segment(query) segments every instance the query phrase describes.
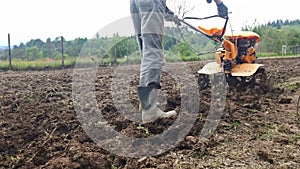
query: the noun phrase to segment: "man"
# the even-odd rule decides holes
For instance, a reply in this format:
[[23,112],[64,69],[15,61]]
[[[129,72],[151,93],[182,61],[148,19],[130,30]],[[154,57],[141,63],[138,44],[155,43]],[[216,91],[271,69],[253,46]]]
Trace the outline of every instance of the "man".
[[[157,101],[160,89],[161,89],[160,83],[163,63],[163,43],[162,43],[164,24],[164,19],[173,20],[176,24],[180,24],[178,19],[173,12],[169,10],[166,6],[166,0],[130,0],[130,9],[134,25],[138,43],[140,48],[142,59],[141,57],[140,80],[140,84],[138,88],[138,95],[140,100],[140,104],[142,109],[142,122],[145,123],[151,122],[160,117],[163,118],[174,116],[176,115],[176,111],[174,110],[168,112],[164,112],[157,107],[158,105]],[[214,0],[217,6],[218,12],[221,17],[227,17],[227,7],[223,4],[222,0]],[[212,0],[207,0],[208,4]]]

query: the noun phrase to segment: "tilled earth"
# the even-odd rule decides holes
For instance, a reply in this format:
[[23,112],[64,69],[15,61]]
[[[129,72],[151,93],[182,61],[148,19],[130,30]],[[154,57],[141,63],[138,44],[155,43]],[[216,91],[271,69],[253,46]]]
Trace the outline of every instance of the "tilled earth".
[[[201,91],[194,85],[197,81],[197,70],[203,66],[206,62],[193,62],[187,63],[193,75],[180,74],[187,71],[181,69],[180,64],[168,64],[173,70],[173,74],[167,71],[162,74],[162,93],[167,101],[160,105],[162,109],[167,110],[175,109],[180,113],[183,108],[184,104],[191,105],[195,100],[186,101],[185,99],[193,96],[180,93],[180,91],[190,91],[187,93],[196,93],[199,101],[195,118],[189,131],[184,133],[184,137],[171,148],[155,156],[143,157],[134,157],[129,153],[113,153],[95,142],[95,138],[89,136],[86,129],[92,126],[101,126],[102,123],[93,118],[100,115],[89,116],[91,111],[100,112],[105,119],[105,123],[117,132],[130,138],[149,138],[160,135],[174,123],[177,117],[166,119],[159,119],[148,124],[141,125],[136,88],[138,84],[138,65],[130,66],[130,70],[134,72],[128,81],[120,79],[113,81],[116,68],[112,67],[99,68],[92,84],[94,93],[93,97],[82,89],[80,93],[85,101],[77,108],[79,100],[74,99],[74,81],[74,69],[46,71],[0,72],[1,91],[0,100],[0,168],[64,168],[105,168],[119,169],[124,168],[181,168],[185,169],[192,168],[300,168],[300,120],[297,114],[297,102],[300,95],[300,57],[293,58],[257,60],[265,65],[265,69],[275,78],[275,86],[273,91],[266,93],[255,90],[240,91],[236,90],[218,91],[219,92],[226,92],[226,104],[220,120],[216,119],[217,129],[210,131],[209,136],[204,140],[200,137],[202,129],[208,120],[213,97],[211,95],[212,88]],[[123,114],[117,111],[129,105],[133,107],[134,111]],[[184,78],[184,84],[177,85],[174,75]],[[129,96],[127,102],[120,101],[125,91]],[[79,120],[92,118],[85,125]],[[143,147],[136,146],[138,152],[147,153],[142,151]],[[92,99],[96,100],[97,104],[89,103]],[[190,118],[187,110],[185,108],[186,118]],[[128,113],[134,120],[128,119]],[[77,109],[87,114],[78,113]],[[103,133],[94,134],[99,136]],[[88,132],[98,132],[93,130]]]

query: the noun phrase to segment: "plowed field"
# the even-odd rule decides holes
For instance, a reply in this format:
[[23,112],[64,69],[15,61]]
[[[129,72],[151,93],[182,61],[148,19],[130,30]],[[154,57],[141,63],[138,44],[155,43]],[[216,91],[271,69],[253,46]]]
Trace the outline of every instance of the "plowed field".
[[[199,135],[209,113],[211,97],[209,88],[203,91],[194,88],[195,92],[199,92],[200,102],[197,118],[193,124],[191,130],[185,135],[183,140],[170,149],[156,156],[133,158],[112,153],[98,144],[87,134],[79,120],[74,107],[74,100],[72,96],[73,69],[40,71],[0,72],[0,81],[0,168],[22,168],[26,169],[41,168],[53,169],[58,168],[68,169],[79,168],[111,169],[124,168],[158,168],[162,169],[173,168],[191,169],[198,168],[300,168],[300,122],[296,112],[298,99],[300,95],[300,57],[280,59],[269,59],[257,60],[265,65],[265,69],[274,76],[275,86],[272,92],[266,93],[255,90],[237,91],[228,91],[226,97],[226,106],[216,129],[206,141],[199,141]],[[98,68],[95,89],[98,107],[84,106],[83,110],[99,109],[109,125],[117,132],[132,138],[146,138],[161,134],[165,130],[173,123],[176,118],[162,119],[141,126],[118,113],[111,90],[112,83],[111,81],[115,67]],[[162,77],[162,92],[166,94],[167,101],[164,110],[174,109],[179,110],[184,96],[180,95],[172,77],[165,72]],[[138,81],[138,75],[131,80],[129,87],[130,102],[136,109],[135,115],[139,116],[136,88]],[[197,81],[197,70],[203,66],[206,62],[191,62],[187,64],[195,74],[191,81]],[[136,65],[130,67],[138,72],[140,66]],[[174,71],[181,70],[174,64]],[[187,87],[190,81],[186,81]],[[118,90],[113,91],[118,94]]]

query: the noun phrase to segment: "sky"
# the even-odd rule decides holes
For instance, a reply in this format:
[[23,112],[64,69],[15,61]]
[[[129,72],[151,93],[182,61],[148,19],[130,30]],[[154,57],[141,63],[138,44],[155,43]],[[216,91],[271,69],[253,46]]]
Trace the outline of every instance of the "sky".
[[[112,31],[126,29],[125,27],[131,23],[129,8],[129,0],[0,0],[0,15],[1,19],[0,30],[0,46],[7,46],[7,36],[10,34],[12,45],[18,45],[22,42],[25,43],[33,39],[40,39],[44,41],[48,38],[54,39],[62,35],[67,40],[72,40],[79,37],[84,38],[89,38],[93,36],[100,30],[108,30]],[[240,30],[243,25],[252,25],[255,21],[258,23],[264,23],[278,19],[288,19],[292,20],[300,18],[300,10],[295,0],[287,0],[283,1],[271,0],[223,0],[231,13],[230,16],[229,28],[235,30]],[[187,16],[196,16],[201,17],[214,15],[218,12],[215,4],[207,4],[205,0],[186,0],[189,6],[196,7]],[[175,1],[169,0],[169,3]]]

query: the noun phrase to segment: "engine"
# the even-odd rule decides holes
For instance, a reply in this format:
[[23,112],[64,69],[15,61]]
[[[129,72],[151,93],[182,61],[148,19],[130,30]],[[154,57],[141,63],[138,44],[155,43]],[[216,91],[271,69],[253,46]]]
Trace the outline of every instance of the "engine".
[[256,59],[256,54],[255,45],[260,39],[259,35],[253,32],[249,31],[244,31],[238,34],[229,35],[225,36],[225,40],[223,42],[222,47],[217,50],[216,55],[216,59],[217,63],[222,64],[224,70],[231,70],[233,66],[237,64],[248,63],[254,63]]

